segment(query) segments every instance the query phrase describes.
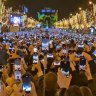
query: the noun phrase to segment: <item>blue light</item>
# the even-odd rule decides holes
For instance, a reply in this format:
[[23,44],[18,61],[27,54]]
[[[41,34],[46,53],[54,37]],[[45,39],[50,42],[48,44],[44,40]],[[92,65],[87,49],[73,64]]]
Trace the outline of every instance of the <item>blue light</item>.
[[56,10],[52,10],[52,13],[56,12],[54,11]]
[[51,10],[46,10],[46,12],[51,12]]
[[46,12],[46,10],[42,10],[42,12]]

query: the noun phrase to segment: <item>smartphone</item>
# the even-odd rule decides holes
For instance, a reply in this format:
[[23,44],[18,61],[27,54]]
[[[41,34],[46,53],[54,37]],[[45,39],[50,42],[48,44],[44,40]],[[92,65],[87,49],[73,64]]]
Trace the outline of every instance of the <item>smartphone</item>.
[[83,54],[76,54],[75,57],[80,58],[82,55]]
[[59,45],[57,45],[56,48],[57,49],[61,48],[61,46]]
[[66,49],[63,49],[63,53],[66,54]]
[[53,54],[52,53],[48,53],[47,56],[47,58],[53,58]]
[[67,76],[65,77],[69,77],[70,76],[69,71],[65,71],[62,67],[61,69],[61,72],[65,75]]
[[77,46],[80,48],[84,48],[84,46],[85,45],[81,44]]
[[31,84],[29,83],[25,83],[27,82],[23,83],[23,91],[30,93],[31,91]]
[[79,66],[80,70],[83,70],[84,72],[86,65],[86,59],[82,57],[80,57],[80,65]]
[[15,80],[20,81],[21,79],[21,71],[17,70],[19,71],[15,71]]
[[54,61],[54,65],[60,65],[60,62],[58,61]]
[[38,48],[34,47],[34,52],[37,52],[37,49]]
[[15,60],[15,70],[21,70],[21,60],[17,59],[19,60]]
[[42,42],[42,51],[49,51],[49,39],[43,39]]
[[31,82],[31,78],[30,77],[26,75],[24,79],[23,77],[23,83],[22,88],[23,86],[23,91],[27,92],[25,93],[30,93],[31,91],[31,86],[32,88]]
[[94,56],[96,56],[96,50],[93,52]]
[[88,44],[89,46],[93,46],[93,43],[89,42]]
[[3,68],[1,64],[0,67],[0,72],[2,72]]
[[38,54],[33,54],[33,64],[37,64],[38,62]]
[[61,72],[67,77],[71,76],[70,75],[70,70],[69,72],[70,68],[70,63],[68,59],[63,60],[65,61],[61,61],[61,66],[60,64]]

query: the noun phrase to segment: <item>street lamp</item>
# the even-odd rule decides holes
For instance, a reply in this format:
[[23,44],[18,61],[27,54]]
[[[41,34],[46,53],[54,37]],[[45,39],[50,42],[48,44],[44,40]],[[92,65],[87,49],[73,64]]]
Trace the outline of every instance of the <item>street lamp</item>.
[[91,1],[89,1],[89,5],[92,5],[94,3]]
[[79,8],[80,12],[82,9],[80,6]]
[[72,16],[72,13],[69,15]]

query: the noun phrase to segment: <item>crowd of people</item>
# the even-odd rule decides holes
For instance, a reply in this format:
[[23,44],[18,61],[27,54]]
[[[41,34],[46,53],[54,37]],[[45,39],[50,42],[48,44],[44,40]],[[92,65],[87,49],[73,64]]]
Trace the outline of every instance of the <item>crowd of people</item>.
[[13,33],[11,32],[0,34],[0,91],[1,95],[0,96],[96,96],[96,37],[95,35],[75,33],[70,33],[58,30],[50,30],[47,32],[44,31],[39,29],[34,29],[29,32],[21,32]]

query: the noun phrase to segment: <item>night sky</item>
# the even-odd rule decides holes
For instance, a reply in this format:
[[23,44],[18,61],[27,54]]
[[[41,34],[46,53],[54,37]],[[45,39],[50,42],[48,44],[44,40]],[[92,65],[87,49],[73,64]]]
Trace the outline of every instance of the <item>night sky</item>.
[[14,10],[15,9],[19,9],[17,8],[21,9],[21,6],[24,5],[28,7],[29,11],[28,15],[33,17],[33,18],[37,19],[37,12],[46,7],[47,7],[58,10],[59,12],[59,20],[65,18],[63,17],[67,18],[68,17],[70,13],[74,13],[73,14],[77,12],[78,12],[78,8],[81,7],[84,9],[88,7],[88,0],[7,0],[6,4],[5,2],[6,7],[8,7],[12,6]]

